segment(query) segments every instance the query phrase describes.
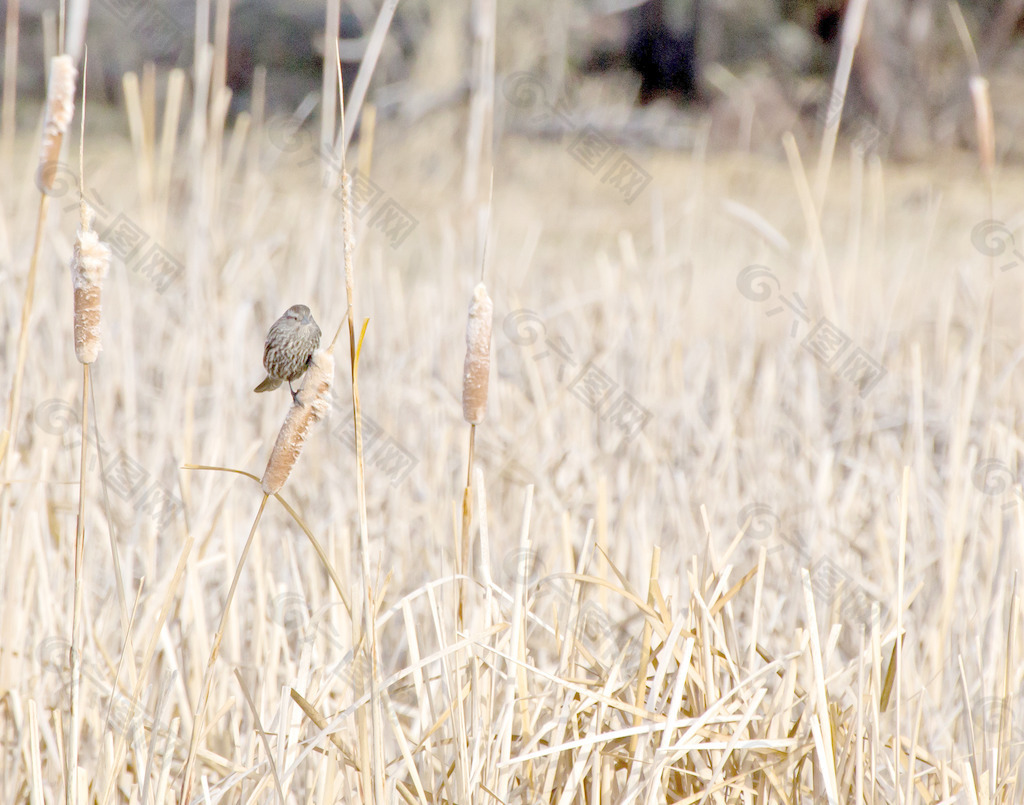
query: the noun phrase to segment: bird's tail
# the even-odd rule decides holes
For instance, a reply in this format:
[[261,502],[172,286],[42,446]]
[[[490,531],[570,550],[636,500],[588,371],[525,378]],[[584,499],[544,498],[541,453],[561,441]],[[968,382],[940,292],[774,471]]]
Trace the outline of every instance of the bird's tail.
[[260,393],[275,390],[281,385],[282,381],[277,379],[275,379],[268,375],[254,390],[256,393]]

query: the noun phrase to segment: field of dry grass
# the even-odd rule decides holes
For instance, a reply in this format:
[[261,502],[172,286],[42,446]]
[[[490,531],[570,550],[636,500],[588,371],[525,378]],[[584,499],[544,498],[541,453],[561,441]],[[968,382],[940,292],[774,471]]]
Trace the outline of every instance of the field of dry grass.
[[[458,574],[469,426],[460,417],[466,310],[480,271],[476,208],[463,200],[465,108],[431,114],[409,129],[393,119],[356,144],[355,325],[369,321],[359,363],[366,520],[361,536],[347,330],[342,333],[329,414],[314,427],[281,496],[267,501],[232,599],[199,730],[192,802],[352,802],[1021,802],[1022,658],[1018,573],[1024,563],[1024,503],[1019,480],[1023,274],[1020,167],[1000,167],[989,190],[973,154],[941,154],[925,165],[892,165],[841,145],[820,207],[800,195],[817,162],[816,149],[762,156],[662,152],[612,143],[597,170],[572,121],[560,142],[497,136],[485,280],[495,304],[488,416],[476,431],[471,566]],[[91,368],[88,425],[83,435],[81,365],[75,360],[69,263],[78,223],[78,117],[67,136],[41,242],[23,378],[0,472],[0,804],[63,799],[69,734],[78,733],[78,802],[177,802],[224,601],[262,498],[259,481],[289,402],[285,391],[256,396],[265,330],[290,304],[307,303],[329,339],[346,313],[341,206],[332,155],[320,152],[315,132],[257,120],[224,134],[193,126],[163,158],[159,126],[142,116],[133,142],[119,116],[87,112],[84,195],[114,256],[103,290],[102,351]],[[0,371],[8,420],[40,194],[34,178],[38,137],[24,132],[0,192]],[[70,717],[75,544],[81,478],[84,539],[77,715]],[[625,186],[605,173],[617,164],[647,179]],[[458,621],[459,578],[466,578],[464,618]],[[337,587],[306,533],[322,546]]]

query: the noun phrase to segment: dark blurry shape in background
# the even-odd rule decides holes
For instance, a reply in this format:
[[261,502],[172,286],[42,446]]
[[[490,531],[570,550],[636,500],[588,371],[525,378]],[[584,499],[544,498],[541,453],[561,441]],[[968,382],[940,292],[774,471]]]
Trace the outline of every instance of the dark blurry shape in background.
[[[832,98],[831,84],[840,49],[849,0],[594,0],[588,22],[579,28],[569,56],[583,73],[629,69],[638,83],[636,102],[642,106],[666,97],[685,105],[697,102],[710,107],[712,121],[735,124],[754,107],[755,124],[770,142],[800,118],[809,134],[817,134],[842,107],[843,131],[893,156],[917,157],[934,144],[970,146],[975,134],[968,90],[970,67],[946,0],[870,0],[855,55],[850,85],[844,98]],[[1019,0],[976,0],[960,3],[984,72],[1008,92],[996,98],[997,140],[1012,151],[1021,119],[1019,111],[1024,81],[1015,80],[1024,65],[1021,35],[1024,30],[1024,3]]]
[[[759,141],[776,148],[782,130],[815,137],[841,106],[844,132],[889,155],[913,157],[938,144],[970,147],[975,134],[967,83],[970,69],[946,0],[871,0],[857,48],[849,88],[844,99],[831,98],[831,83],[839,53],[849,0],[501,0],[497,36],[499,77],[525,71],[552,78],[554,96],[563,97],[578,81],[605,80],[630,88],[628,102],[641,106],[669,106],[709,117],[723,131],[749,129],[747,147]],[[255,68],[266,66],[268,114],[289,113],[322,85],[324,3],[320,0],[237,0],[231,4],[227,77],[235,113],[248,107]],[[449,103],[465,98],[471,66],[470,2],[454,8],[448,0],[403,0],[391,27],[368,95],[387,115],[401,106],[431,108],[422,98],[432,93]],[[154,62],[158,79],[173,67],[192,67],[196,4],[185,0],[91,0],[88,25],[89,81],[93,99],[120,103],[122,74]],[[1004,155],[1017,153],[1016,133],[1024,122],[1024,49],[1020,47],[1024,0],[965,0],[960,4],[985,73],[992,81],[997,133]],[[43,13],[54,14],[55,0],[20,0],[19,97],[40,99],[44,90]],[[351,87],[381,0],[344,0],[340,30],[345,85]],[[0,19],[6,19],[7,0],[0,1]],[[452,64],[432,66],[439,56]]]
[[663,96],[684,103],[699,100],[697,44],[698,21],[701,3],[696,2],[684,3],[667,0],[652,0],[635,4],[621,11],[608,12],[604,15],[612,24],[594,25],[601,32],[590,53],[585,55],[584,71],[597,72],[627,67],[640,77],[638,102],[643,106]]

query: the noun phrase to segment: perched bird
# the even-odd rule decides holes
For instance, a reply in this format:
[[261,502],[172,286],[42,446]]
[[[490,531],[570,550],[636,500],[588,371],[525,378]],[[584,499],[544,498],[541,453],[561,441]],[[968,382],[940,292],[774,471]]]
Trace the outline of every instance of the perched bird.
[[294,400],[296,393],[290,384],[303,375],[309,366],[314,351],[318,348],[321,337],[321,330],[313,318],[310,309],[305,305],[293,305],[272,325],[267,335],[263,363],[269,375],[253,390],[258,393],[274,390],[287,380]]

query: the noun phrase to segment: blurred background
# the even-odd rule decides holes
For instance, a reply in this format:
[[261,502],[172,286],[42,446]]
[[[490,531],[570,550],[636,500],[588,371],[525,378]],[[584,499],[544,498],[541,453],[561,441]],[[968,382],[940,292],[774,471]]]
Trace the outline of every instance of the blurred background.
[[[616,136],[663,146],[692,147],[698,121],[711,121],[711,147],[776,149],[782,131],[814,136],[828,119],[832,78],[839,54],[846,0],[550,0],[506,0],[498,5],[495,63],[498,80],[520,71],[542,72],[553,96],[593,110],[596,121],[624,104],[635,108],[626,133],[619,115]],[[1000,154],[1018,156],[1024,3],[1019,0],[978,0],[957,5],[940,0],[891,0],[869,3],[856,52],[843,115],[845,133],[894,158],[919,158],[932,146],[970,147],[974,130],[967,80],[981,70],[993,83]],[[90,98],[117,105],[122,100],[122,75],[152,63],[158,88],[173,67],[190,68],[196,56],[192,43],[218,25],[216,3],[197,4],[209,13],[210,27],[196,27],[196,5],[180,0],[95,0],[90,4],[70,4],[67,22],[68,51],[77,57],[88,44]],[[422,0],[399,3],[368,96],[382,115],[416,119],[443,105],[460,103],[470,90],[473,4]],[[230,3],[227,72],[232,114],[249,108],[256,68],[265,66],[268,113],[290,113],[321,90],[325,4],[308,0],[250,0]],[[0,3],[6,66],[19,65],[4,83],[5,108],[10,109],[17,74],[17,96],[38,100],[45,90],[44,66],[56,40],[56,4],[33,0]],[[379,8],[373,0],[342,2],[339,30],[346,86],[350,88]],[[551,124],[516,118],[505,125],[549,135]],[[34,119],[37,104],[20,108],[25,121]],[[81,20],[86,5],[90,22]]]

